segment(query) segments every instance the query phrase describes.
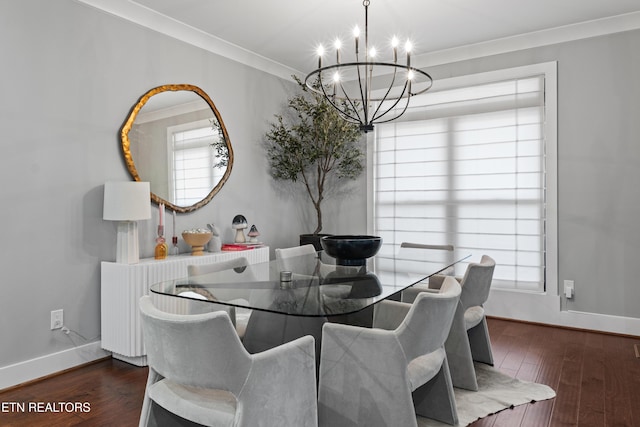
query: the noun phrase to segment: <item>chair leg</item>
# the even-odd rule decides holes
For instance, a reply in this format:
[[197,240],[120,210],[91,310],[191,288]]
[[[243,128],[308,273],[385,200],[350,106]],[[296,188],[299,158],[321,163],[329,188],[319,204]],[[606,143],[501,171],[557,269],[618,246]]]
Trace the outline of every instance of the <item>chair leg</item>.
[[475,361],[487,364],[493,366],[493,359],[490,339],[486,320],[484,317],[479,324],[467,331],[473,359]]
[[141,413],[139,421],[139,427],[146,427],[151,425],[150,421],[152,402],[148,394],[149,387],[151,386],[160,379],[160,375],[154,370],[151,368],[149,368],[147,383],[145,389],[145,391]]
[[459,302],[458,308],[456,310],[448,338],[445,343],[445,348],[453,383],[455,387],[477,392],[478,387],[473,359],[469,343],[469,339],[467,333],[464,321],[464,310]]
[[448,363],[446,357],[439,372],[430,381],[416,389],[412,394],[415,410],[418,415],[433,419],[453,425],[458,424],[458,415]]

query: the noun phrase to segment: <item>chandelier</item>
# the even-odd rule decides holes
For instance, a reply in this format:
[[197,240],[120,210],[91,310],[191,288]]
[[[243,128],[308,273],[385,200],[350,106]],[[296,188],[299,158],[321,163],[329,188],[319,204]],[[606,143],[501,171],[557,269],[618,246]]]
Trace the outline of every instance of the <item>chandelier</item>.
[[398,39],[394,36],[391,42],[392,61],[377,61],[378,53],[375,48],[369,46],[368,22],[368,7],[371,0],[364,0],[365,17],[364,48],[362,53],[360,49],[360,32],[357,26],[354,30],[355,57],[345,59],[341,41],[337,38],[335,44],[335,63],[323,66],[322,61],[325,51],[321,45],[318,49],[318,68],[307,75],[305,79],[306,86],[311,90],[322,95],[337,111],[344,120],[358,124],[363,132],[373,131],[374,124],[392,121],[403,115],[407,109],[411,97],[423,93],[432,87],[432,77],[425,72],[411,66],[411,42],[407,41],[404,47],[406,55],[406,64],[398,63]]

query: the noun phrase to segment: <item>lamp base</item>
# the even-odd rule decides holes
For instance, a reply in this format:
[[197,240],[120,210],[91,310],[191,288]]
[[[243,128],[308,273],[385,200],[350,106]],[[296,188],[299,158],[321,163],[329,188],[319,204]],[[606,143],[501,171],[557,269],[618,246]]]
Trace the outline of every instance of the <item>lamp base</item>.
[[136,221],[119,221],[117,228],[117,237],[116,260],[117,263],[131,264],[135,264],[139,262],[139,251],[138,228]]

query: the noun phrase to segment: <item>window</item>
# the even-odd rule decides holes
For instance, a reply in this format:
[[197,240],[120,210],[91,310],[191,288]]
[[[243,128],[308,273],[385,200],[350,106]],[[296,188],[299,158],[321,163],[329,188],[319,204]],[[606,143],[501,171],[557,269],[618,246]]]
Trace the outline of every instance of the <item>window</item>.
[[[374,232],[397,248],[403,241],[438,244],[450,244],[473,253],[476,260],[482,254],[491,255],[496,261],[494,287],[536,291],[545,291],[547,232],[547,188],[549,181],[546,162],[545,74],[519,70],[520,76],[497,76],[493,73],[471,83],[453,84],[448,88],[427,93],[413,99],[410,108],[399,121],[377,125],[373,157],[374,167],[374,197],[373,224]],[[461,265],[456,273],[462,273],[467,265]]]
[[215,167],[220,161],[211,145],[221,137],[215,128],[214,130],[209,120],[203,120],[182,125],[168,127],[168,143],[170,168],[169,190],[173,197],[174,203],[179,206],[188,206],[198,202],[207,196],[215,185],[222,177],[224,173],[224,168]]

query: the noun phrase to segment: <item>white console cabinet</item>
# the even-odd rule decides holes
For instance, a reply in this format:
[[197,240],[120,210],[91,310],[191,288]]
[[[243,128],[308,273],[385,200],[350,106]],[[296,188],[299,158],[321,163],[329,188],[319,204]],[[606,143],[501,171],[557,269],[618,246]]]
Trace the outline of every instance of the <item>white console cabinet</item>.
[[113,353],[113,357],[139,366],[147,366],[146,354],[143,343],[138,306],[139,297],[149,293],[150,286],[158,282],[186,277],[188,265],[202,265],[245,256],[250,264],[269,261],[269,247],[263,247],[250,250],[208,253],[202,256],[192,256],[188,254],[167,257],[165,260],[143,259],[137,264],[127,264],[108,262],[101,262],[101,332],[102,348]]

